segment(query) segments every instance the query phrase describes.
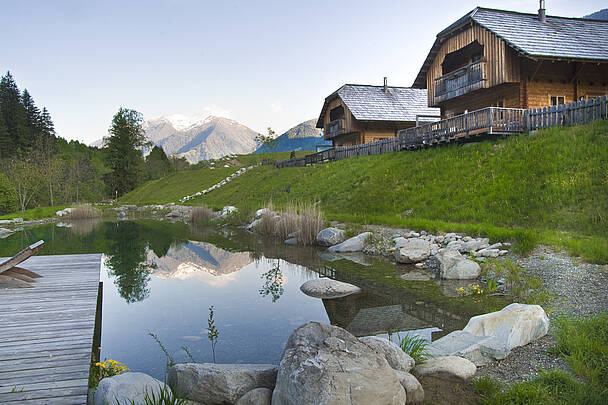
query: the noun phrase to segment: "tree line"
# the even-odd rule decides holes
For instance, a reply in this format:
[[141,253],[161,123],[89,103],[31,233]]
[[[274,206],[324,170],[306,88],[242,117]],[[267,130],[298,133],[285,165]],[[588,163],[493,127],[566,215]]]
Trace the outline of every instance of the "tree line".
[[[68,141],[56,135],[50,112],[44,107],[40,109],[27,89],[20,91],[11,73],[7,72],[0,80],[0,215],[18,210],[22,211],[39,206],[67,205],[84,202],[95,202],[122,196],[147,180],[160,178],[176,170],[189,168],[185,159],[168,158],[161,148],[149,144],[144,135],[142,114],[122,107],[113,118],[103,148],[90,147],[77,141]],[[143,151],[147,149],[151,152],[144,158]]]

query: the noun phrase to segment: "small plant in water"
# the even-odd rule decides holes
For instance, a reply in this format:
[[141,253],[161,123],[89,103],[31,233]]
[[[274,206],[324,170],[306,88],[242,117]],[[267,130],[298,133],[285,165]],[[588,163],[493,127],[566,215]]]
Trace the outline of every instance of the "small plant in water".
[[426,360],[431,357],[430,353],[428,352],[428,348],[429,342],[425,339],[419,336],[411,334],[407,334],[402,337],[398,332],[397,334],[400,348],[407,354],[414,359],[416,363],[420,363]]
[[167,370],[175,364],[174,358],[171,356],[164,346],[160,340],[154,333],[150,332],[149,335],[150,336],[154,339],[161,349],[162,350],[166,357],[166,368]]
[[498,289],[498,282],[492,278],[488,278],[487,281],[487,289],[488,293],[493,293],[497,291]]
[[217,341],[219,337],[219,332],[216,327],[214,323],[214,305],[209,307],[208,330],[208,338],[211,344],[212,354],[213,358],[213,362],[216,363],[215,348]]

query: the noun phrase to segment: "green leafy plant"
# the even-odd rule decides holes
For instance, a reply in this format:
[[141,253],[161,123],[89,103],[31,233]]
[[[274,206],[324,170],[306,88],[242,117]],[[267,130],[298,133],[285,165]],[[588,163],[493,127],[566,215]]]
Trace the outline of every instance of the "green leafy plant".
[[152,337],[159,346],[165,355],[166,357],[166,368],[168,371],[168,369],[176,364],[173,357],[171,356],[160,340],[154,333],[150,332],[148,335]]
[[431,357],[428,348],[429,342],[425,339],[419,336],[412,334],[407,334],[402,337],[398,332],[397,334],[399,341],[399,347],[407,354],[414,359],[416,363],[420,363],[426,360]]
[[208,338],[211,344],[212,354],[213,358],[213,362],[216,363],[215,347],[219,338],[219,332],[215,325],[214,314],[214,306],[209,306],[208,329]]
[[491,278],[488,278],[487,281],[487,292],[490,293],[495,293],[498,289],[498,283],[495,279]]

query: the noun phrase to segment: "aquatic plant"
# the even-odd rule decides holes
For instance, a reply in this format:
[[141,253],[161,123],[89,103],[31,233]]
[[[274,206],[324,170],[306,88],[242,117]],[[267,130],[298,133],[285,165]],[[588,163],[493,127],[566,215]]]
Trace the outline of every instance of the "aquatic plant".
[[420,363],[426,360],[431,357],[428,348],[429,342],[425,339],[419,336],[409,333],[402,337],[398,332],[397,334],[399,341],[399,347],[407,354],[414,359],[416,363]]
[[196,362],[189,350],[187,346],[182,346],[181,349],[185,352],[188,357],[193,363]]
[[215,325],[214,314],[214,306],[209,306],[208,329],[208,338],[211,344],[212,354],[213,358],[213,362],[216,363],[215,349],[219,336],[219,332]]
[[[143,405],[184,405],[188,404],[187,399],[182,398],[171,390],[166,383],[161,386],[157,395],[153,390],[148,391],[147,388],[144,394]],[[135,403],[134,400],[129,400],[125,405],[133,405],[140,404],[140,402]],[[117,405],[124,405],[118,401],[117,401]]]
[[190,216],[190,222],[194,223],[205,222],[210,221],[214,216],[214,211],[206,206],[195,206],[192,210]]
[[156,342],[159,346],[165,355],[166,357],[166,368],[167,370],[171,367],[176,364],[173,357],[171,356],[164,346],[160,340],[154,333],[150,332],[147,334],[152,337]]

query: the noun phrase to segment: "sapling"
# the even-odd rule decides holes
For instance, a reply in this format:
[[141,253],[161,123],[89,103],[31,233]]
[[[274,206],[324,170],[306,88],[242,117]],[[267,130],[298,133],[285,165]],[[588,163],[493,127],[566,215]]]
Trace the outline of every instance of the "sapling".
[[208,329],[208,338],[211,344],[212,354],[213,358],[213,362],[216,363],[215,349],[219,336],[219,332],[216,327],[214,323],[214,306],[209,306]]

